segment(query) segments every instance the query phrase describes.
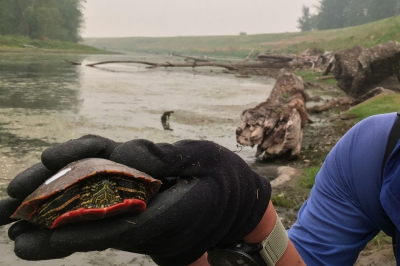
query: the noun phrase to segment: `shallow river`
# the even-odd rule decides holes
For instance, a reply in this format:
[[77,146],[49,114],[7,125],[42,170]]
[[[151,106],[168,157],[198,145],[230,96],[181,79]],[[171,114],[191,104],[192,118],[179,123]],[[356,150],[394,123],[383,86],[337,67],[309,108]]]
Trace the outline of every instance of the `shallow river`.
[[[239,78],[232,74],[224,74],[220,68],[178,69],[147,69],[143,66],[130,64],[109,64],[96,68],[72,65],[62,60],[87,63],[114,60],[133,60],[166,61],[159,56],[95,55],[50,55],[0,54],[0,171],[1,195],[5,196],[4,187],[18,172],[39,161],[41,152],[48,147],[87,134],[97,134],[119,141],[142,138],[157,142],[166,142],[170,143],[183,139],[203,139],[216,142],[234,151],[241,150],[238,154],[250,164],[255,163],[255,149],[248,147],[242,149],[237,147],[235,139],[235,130],[238,125],[241,111],[254,106],[268,97],[275,80],[262,77]],[[146,257],[112,250],[101,252],[76,254],[62,260],[30,263],[28,265],[153,265]],[[14,254],[12,241],[8,240],[6,227],[0,227],[0,265],[24,265],[28,263],[17,258]],[[172,111],[168,124],[161,124],[161,115],[167,111]]]

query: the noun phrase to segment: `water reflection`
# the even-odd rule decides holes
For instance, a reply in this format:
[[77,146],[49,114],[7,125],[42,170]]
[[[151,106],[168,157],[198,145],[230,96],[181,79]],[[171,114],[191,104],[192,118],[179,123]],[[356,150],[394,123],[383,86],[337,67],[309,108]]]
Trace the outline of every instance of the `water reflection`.
[[7,156],[14,157],[21,157],[26,155],[27,153],[36,151],[38,152],[43,150],[43,149],[51,146],[51,143],[45,141],[40,139],[34,138],[25,138],[11,133],[6,131],[3,126],[6,124],[0,124],[0,149],[7,148],[9,149],[3,150],[2,154]]
[[45,132],[45,128],[46,124],[58,125],[52,120],[47,118],[61,112],[67,111],[73,113],[77,113],[82,105],[82,100],[80,100],[80,69],[62,61],[61,59],[69,56],[52,55],[40,56],[33,55],[1,54],[0,60],[0,154],[9,158],[18,158],[33,154],[39,153],[54,143],[51,139],[46,139]]
[[19,108],[34,109],[57,110],[71,110],[78,111],[80,103],[79,98],[79,90],[76,89],[79,87],[79,77],[80,73],[79,68],[73,67],[61,60],[54,60],[58,57],[28,56],[2,55],[0,62],[0,108]]

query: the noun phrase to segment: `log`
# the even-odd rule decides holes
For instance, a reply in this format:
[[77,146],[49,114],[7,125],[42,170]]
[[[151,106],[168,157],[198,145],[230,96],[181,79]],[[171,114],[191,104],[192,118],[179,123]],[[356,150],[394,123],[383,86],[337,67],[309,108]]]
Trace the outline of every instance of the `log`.
[[353,104],[353,99],[347,96],[336,99],[334,99],[330,100],[324,104],[314,106],[306,109],[310,113],[319,113],[335,108],[345,106],[349,106]]
[[270,63],[266,62],[250,63],[247,64],[243,63],[230,64],[214,62],[210,62],[176,63],[167,62],[165,63],[158,63],[145,61],[127,60],[128,61],[122,60],[116,61],[105,61],[88,64],[85,66],[94,67],[98,65],[118,63],[132,63],[149,65],[148,69],[149,68],[164,67],[193,67],[191,68],[198,67],[220,67],[225,68],[229,70],[236,70],[248,68],[251,69],[255,69],[260,68],[258,69],[271,68],[281,68],[289,66],[285,63]]
[[327,76],[331,71],[333,67],[333,59],[332,62],[329,63],[322,75],[325,76]]
[[172,53],[172,55],[177,57],[181,57],[185,58],[186,63],[187,62],[191,61],[198,62],[209,62],[214,61],[216,60],[210,59],[200,58],[187,56],[183,55],[175,54],[177,53]]
[[296,56],[294,55],[289,55],[275,54],[268,53],[264,54],[261,54],[257,57],[259,61],[275,61],[288,62],[292,61],[296,59]]
[[244,110],[241,115],[241,122],[236,131],[236,139],[239,144],[246,146],[257,146],[256,158],[262,155],[264,159],[279,156],[289,151],[292,158],[296,157],[300,154],[302,137],[302,131],[308,120],[308,114],[305,107],[307,96],[304,90],[303,82],[301,78],[286,70],[281,70],[278,77],[275,85],[266,101],[261,103],[255,107],[250,109]]
[[390,41],[386,43],[377,45],[368,49],[361,47],[357,47],[339,52],[335,56],[335,63],[334,68],[332,71],[338,81],[338,86],[345,92],[354,98],[358,98],[377,87],[383,87],[400,93],[400,84],[399,80],[400,74],[400,44],[395,41]]
[[64,61],[73,65],[81,65],[81,63],[71,61],[67,60],[64,60]]
[[328,75],[330,76],[325,76],[317,77],[316,80],[326,80],[333,79],[336,77],[333,75]]

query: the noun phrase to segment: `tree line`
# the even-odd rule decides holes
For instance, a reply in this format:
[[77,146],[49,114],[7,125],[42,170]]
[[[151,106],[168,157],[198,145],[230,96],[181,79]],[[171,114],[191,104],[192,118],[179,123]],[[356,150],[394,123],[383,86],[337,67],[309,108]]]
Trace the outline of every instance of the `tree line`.
[[53,39],[67,41],[77,42],[81,40],[80,31],[82,29],[84,20],[82,11],[84,0],[0,0],[0,35],[24,35],[32,38],[47,39]]
[[394,16],[400,14],[400,0],[320,0],[319,5],[315,6],[317,13],[313,15],[310,11],[310,7],[306,6],[302,6],[302,16],[298,18],[298,27],[301,31],[322,30],[333,29],[359,25]]

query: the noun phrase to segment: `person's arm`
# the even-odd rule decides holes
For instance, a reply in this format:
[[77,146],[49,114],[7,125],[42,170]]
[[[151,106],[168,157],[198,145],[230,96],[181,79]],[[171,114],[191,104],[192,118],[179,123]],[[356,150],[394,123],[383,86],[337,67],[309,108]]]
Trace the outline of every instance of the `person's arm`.
[[[263,216],[260,222],[252,232],[242,239],[247,243],[261,243],[265,238],[269,236],[275,225],[276,219],[275,210],[271,201],[270,200],[268,207]],[[297,266],[306,265],[293,245],[289,239],[287,248],[285,252],[279,260],[277,261],[276,266],[297,265]],[[188,266],[209,266],[207,258],[207,253],[206,253],[196,261]]]

